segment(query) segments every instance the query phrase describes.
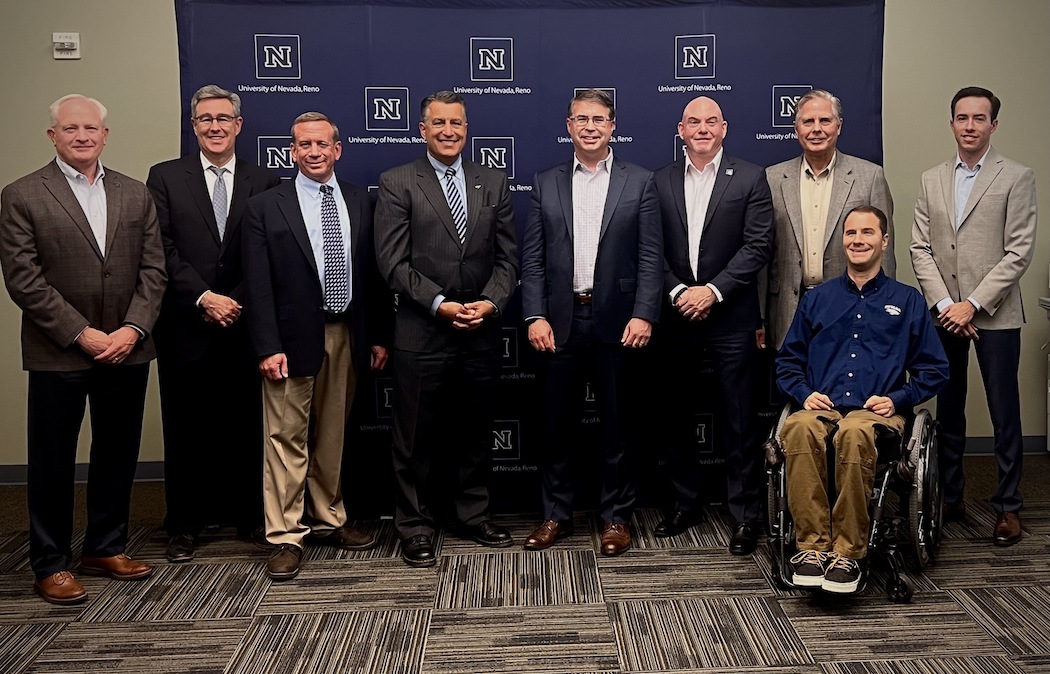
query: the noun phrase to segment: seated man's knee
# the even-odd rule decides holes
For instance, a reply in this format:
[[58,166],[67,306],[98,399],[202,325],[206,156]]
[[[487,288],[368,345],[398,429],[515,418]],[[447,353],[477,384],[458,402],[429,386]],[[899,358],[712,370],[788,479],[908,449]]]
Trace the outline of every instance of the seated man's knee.
[[821,452],[825,450],[827,437],[829,430],[829,423],[826,412],[817,411],[801,410],[790,415],[784,422],[780,435],[785,454],[797,454],[811,452]]
[[877,453],[875,442],[877,435],[875,424],[870,420],[847,416],[838,422],[838,427],[833,440],[838,463],[860,463],[873,467]]

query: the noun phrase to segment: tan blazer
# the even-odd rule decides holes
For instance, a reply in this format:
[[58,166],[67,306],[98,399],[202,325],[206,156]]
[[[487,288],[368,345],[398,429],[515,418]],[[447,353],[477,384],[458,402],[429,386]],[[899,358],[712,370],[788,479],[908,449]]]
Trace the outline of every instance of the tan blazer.
[[[779,350],[791,324],[800,299],[804,237],[799,186],[802,160],[800,156],[765,169],[772,195],[775,236],[774,255],[767,269],[765,302],[766,342]],[[854,207],[871,204],[886,213],[888,220],[889,245],[883,260],[883,267],[887,275],[895,277],[893,202],[882,166],[839,152],[837,156],[826,225],[823,264],[824,281],[835,278],[845,273],[846,264],[841,237],[843,220]]]
[[22,310],[22,352],[24,369],[38,371],[73,371],[91,368],[95,362],[73,342],[83,329],[89,326],[108,333],[130,322],[147,334],[123,362],[127,364],[146,363],[155,356],[153,342],[148,337],[159,312],[166,281],[165,260],[154,203],[144,184],[106,167],[104,181],[107,203],[106,254],[103,258],[86,217],[64,176],[55,162],[6,186],[0,197],[0,257],[6,286],[15,304]]
[[1033,170],[1004,157],[992,147],[988,151],[962,215],[962,222],[955,229],[954,176],[957,156],[923,173],[915,210],[910,253],[915,274],[930,308],[946,297],[958,302],[972,296],[983,308],[972,321],[977,328],[998,329],[1019,328],[1025,321],[1019,282],[1033,257],[1037,223],[1035,176]]

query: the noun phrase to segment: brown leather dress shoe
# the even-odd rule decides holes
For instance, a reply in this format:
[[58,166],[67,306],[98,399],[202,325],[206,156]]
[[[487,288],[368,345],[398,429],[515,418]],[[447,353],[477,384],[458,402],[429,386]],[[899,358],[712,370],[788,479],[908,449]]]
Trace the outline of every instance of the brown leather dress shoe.
[[1002,547],[1010,546],[1021,540],[1022,536],[1022,528],[1019,514],[1015,512],[1003,512],[998,515],[993,532],[993,541],[995,545]]
[[605,523],[601,539],[601,553],[606,556],[612,556],[619,555],[627,551],[631,546],[631,538],[628,525],[624,523]]
[[302,548],[292,544],[279,544],[274,549],[267,562],[267,569],[269,577],[274,580],[288,580],[298,576],[302,554]]
[[377,543],[377,539],[373,535],[348,525],[345,525],[322,535],[309,534],[308,539],[313,544],[337,547],[348,550],[358,551],[372,549]]
[[80,603],[87,599],[87,592],[78,580],[68,571],[59,571],[49,576],[35,581],[34,586],[37,593],[47,602],[59,605],[68,605]]
[[82,572],[88,575],[105,576],[117,580],[138,580],[150,576],[153,572],[153,568],[145,563],[136,561],[123,553],[110,557],[82,557],[80,568]]
[[550,547],[560,539],[570,536],[574,533],[572,522],[560,522],[556,520],[546,520],[525,540],[523,548],[527,550],[537,551],[546,549]]

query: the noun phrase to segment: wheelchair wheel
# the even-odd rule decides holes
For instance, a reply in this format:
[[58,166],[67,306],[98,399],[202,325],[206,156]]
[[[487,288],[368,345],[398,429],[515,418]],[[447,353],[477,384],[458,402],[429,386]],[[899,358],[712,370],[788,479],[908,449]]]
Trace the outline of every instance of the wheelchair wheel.
[[909,534],[919,570],[925,569],[934,559],[940,544],[941,534],[943,497],[941,490],[934,422],[929,412],[923,408],[916,416],[907,450],[909,460],[914,467],[913,486],[909,493]]
[[[780,457],[779,464],[771,461],[770,451],[767,447],[766,458],[767,465],[766,518],[767,536],[771,539],[784,534],[779,524],[780,499],[786,499],[785,486],[783,475],[785,468],[782,451],[779,451]],[[776,421],[771,430],[767,444],[776,443],[780,448],[780,434],[786,420],[791,413],[791,407],[786,405],[781,410]]]
[[894,603],[909,603],[914,593],[914,589],[909,581],[905,578],[897,576],[898,577],[891,577],[887,582],[887,597]]

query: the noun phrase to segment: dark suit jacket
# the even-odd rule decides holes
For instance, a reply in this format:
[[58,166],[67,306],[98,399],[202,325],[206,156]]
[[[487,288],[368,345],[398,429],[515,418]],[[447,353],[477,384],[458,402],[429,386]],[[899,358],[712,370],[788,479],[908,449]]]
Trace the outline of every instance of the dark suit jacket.
[[[243,224],[244,232],[245,309],[253,348],[258,360],[281,352],[287,356],[289,377],[316,376],[323,359],[325,318],[322,287],[293,179],[249,199]],[[373,225],[370,204],[365,191],[347,182],[338,181],[350,217],[352,294],[350,310],[355,368],[368,368],[371,346],[388,344],[390,306],[386,289],[376,274],[372,248]]]
[[[664,236],[665,265],[663,280],[664,298],[679,284],[690,286],[712,283],[724,297],[702,322],[709,329],[736,331],[755,330],[761,326],[757,278],[773,251],[773,223],[771,195],[764,169],[758,166],[723,153],[702,230],[696,278],[694,278],[689,258],[686,200],[684,187],[685,159],[667,165],[653,175],[659,197]],[[672,321],[683,320],[673,306],[665,302],[665,317]]]
[[220,239],[199,153],[195,153],[152,166],[146,183],[155,200],[166,257],[169,279],[162,310],[154,333],[160,356],[189,362],[203,356],[212,340],[233,333],[240,339],[247,339],[246,323],[240,319],[227,329],[206,323],[202,311],[195,303],[206,290],[229,296],[244,305],[241,221],[248,198],[281,183],[280,178],[273,173],[242,160],[236,162],[230,206],[224,239]]
[[[102,255],[87,220],[64,175],[55,162],[8,185],[0,197],[0,254],[6,285],[16,305],[22,310],[23,369],[37,371],[72,371],[89,369],[96,363],[73,342],[83,329],[89,326],[109,333],[130,322],[149,335],[159,312],[166,279],[163,249],[153,200],[144,184],[106,167],[104,181],[107,203],[106,255]],[[146,363],[155,356],[153,340],[141,339],[123,363],[128,364]]]
[[[663,247],[658,200],[652,172],[614,157],[596,259],[592,307],[597,334],[604,342],[619,342],[626,324],[634,317],[656,322],[659,318],[663,263]],[[551,324],[556,344],[560,346],[568,340],[573,311],[573,275],[574,271],[572,182],[571,177],[573,165],[571,161],[540,173],[535,178],[522,253],[522,309],[524,317],[542,316]]]
[[488,298],[502,313],[518,283],[518,262],[513,214],[506,174],[466,160],[462,161],[466,190],[467,221],[465,244],[460,243],[444,191],[429,160],[425,156],[417,161],[388,170],[381,175],[376,213],[376,251],[380,272],[399,297],[395,324],[394,345],[398,349],[420,352],[439,351],[455,343],[492,348],[500,334],[499,321],[486,321],[475,331],[461,332],[431,314],[431,304],[440,293],[460,303]]

